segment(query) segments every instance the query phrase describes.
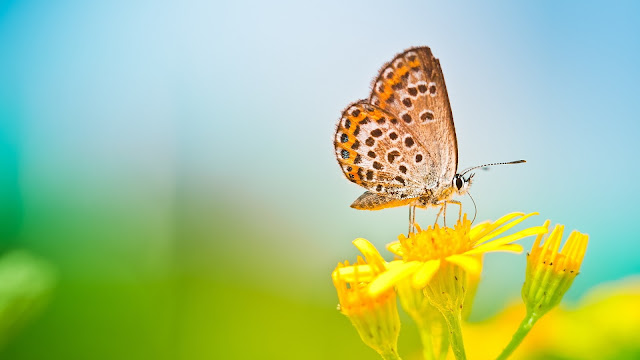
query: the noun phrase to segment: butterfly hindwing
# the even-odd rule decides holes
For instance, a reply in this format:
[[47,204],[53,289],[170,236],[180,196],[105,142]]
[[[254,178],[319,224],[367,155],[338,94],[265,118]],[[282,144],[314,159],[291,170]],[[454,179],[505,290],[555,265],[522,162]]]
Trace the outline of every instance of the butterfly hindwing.
[[397,118],[385,111],[362,100],[347,107],[344,111],[337,127],[334,140],[336,156],[347,179],[364,187],[373,192],[390,196],[401,199],[419,196],[422,186],[419,175],[410,163],[417,158],[427,160],[427,155],[422,152],[414,141],[412,135],[400,122]]

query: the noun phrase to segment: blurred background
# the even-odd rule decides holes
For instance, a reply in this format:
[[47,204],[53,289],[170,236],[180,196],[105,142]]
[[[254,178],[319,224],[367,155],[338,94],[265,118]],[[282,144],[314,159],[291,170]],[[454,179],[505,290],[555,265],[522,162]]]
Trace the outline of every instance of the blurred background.
[[[354,237],[365,237],[381,249],[407,229],[407,208],[362,213],[348,206],[364,190],[344,179],[333,155],[333,130],[342,110],[351,102],[368,96],[370,83],[384,63],[409,46],[428,45],[441,61],[456,122],[460,168],[491,162],[527,159],[527,164],[479,171],[471,191],[478,206],[478,220],[495,219],[510,211],[541,212],[526,225],[539,225],[547,218],[591,235],[582,271],[564,300],[565,311],[580,311],[592,290],[639,273],[640,236],[636,229],[640,193],[636,190],[640,149],[637,104],[640,79],[640,4],[633,2],[539,2],[531,3],[357,2],[41,1],[0,1],[0,257],[14,256],[5,270],[23,280],[15,282],[19,300],[34,314],[26,321],[3,318],[0,358],[7,359],[328,359],[377,358],[361,341],[347,319],[336,311],[337,298],[329,276],[338,261],[355,259]],[[518,299],[524,277],[525,255],[488,254],[471,320],[488,321]],[[419,339],[414,327],[404,321],[399,352],[407,359],[419,358]],[[640,355],[637,337],[619,344],[618,358]],[[640,318],[635,305],[605,314],[620,318]],[[556,358],[607,358],[597,351],[568,353]],[[552,358],[554,351],[534,347],[528,356]],[[418,223],[430,224],[436,212],[418,212]],[[468,198],[462,199],[466,212],[474,212]],[[586,339],[575,337],[565,340],[576,346]]]

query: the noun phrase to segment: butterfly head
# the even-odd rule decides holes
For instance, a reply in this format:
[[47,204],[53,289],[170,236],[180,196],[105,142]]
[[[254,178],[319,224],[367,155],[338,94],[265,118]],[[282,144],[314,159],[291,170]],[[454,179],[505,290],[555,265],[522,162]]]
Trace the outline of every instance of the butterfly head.
[[469,176],[465,178],[463,174],[456,174],[453,179],[452,182],[452,186],[457,193],[458,195],[462,195],[466,194],[472,182],[472,178],[473,178],[475,174],[473,173],[469,175]]

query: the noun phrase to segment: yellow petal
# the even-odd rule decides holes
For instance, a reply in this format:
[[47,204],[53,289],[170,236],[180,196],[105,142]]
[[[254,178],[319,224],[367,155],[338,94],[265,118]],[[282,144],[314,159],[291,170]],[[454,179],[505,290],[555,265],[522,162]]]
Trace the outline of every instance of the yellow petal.
[[388,270],[376,277],[369,285],[369,293],[374,297],[394,286],[399,281],[415,272],[421,265],[421,263],[416,261],[402,263],[392,267]]
[[374,278],[376,273],[374,270],[368,263],[364,265],[359,265],[347,266],[336,269],[333,274],[333,278],[348,282],[365,282],[369,281]]
[[[541,241],[544,234],[539,234],[536,239],[532,247],[532,252],[537,250],[539,246]],[[550,224],[550,220],[548,218],[543,225],[545,228],[546,226],[547,230]]]
[[402,260],[394,260],[390,262],[387,262],[386,265],[387,269],[396,268],[394,267],[400,266],[406,263]]
[[353,243],[364,256],[367,261],[372,267],[380,272],[385,271],[385,261],[379,253],[373,244],[372,244],[367,240],[362,238],[358,238],[353,241]]
[[431,260],[424,263],[419,267],[415,273],[412,280],[412,284],[414,288],[420,289],[425,287],[439,268],[440,264],[440,259],[436,260]]
[[546,232],[547,228],[543,226],[538,226],[525,229],[518,232],[490,242],[481,245],[465,253],[468,254],[477,254],[486,252],[491,251],[496,248],[502,245],[507,244],[512,242],[529,236],[541,234]]
[[490,251],[504,252],[507,252],[522,253],[524,249],[522,248],[524,247],[519,244],[515,244],[511,243],[513,244],[505,244],[497,247],[493,250]]
[[477,242],[479,244],[485,243],[490,240],[510,229],[519,224],[528,218],[534,215],[539,214],[534,212],[523,216],[518,219],[511,222],[505,225],[494,231],[493,231],[478,239]]
[[395,241],[397,242],[393,242],[387,245],[387,250],[394,254],[398,256],[403,257],[404,253],[402,245],[399,241]]
[[473,274],[480,274],[482,268],[482,264],[481,260],[477,257],[464,255],[453,255],[446,258],[445,260],[460,266],[467,272]]
[[473,227],[470,232],[470,237],[472,241],[476,242],[484,236],[505,223],[516,217],[525,215],[524,213],[516,212],[517,213],[512,213],[505,215],[499,219],[492,223],[490,222],[482,223],[478,225]]

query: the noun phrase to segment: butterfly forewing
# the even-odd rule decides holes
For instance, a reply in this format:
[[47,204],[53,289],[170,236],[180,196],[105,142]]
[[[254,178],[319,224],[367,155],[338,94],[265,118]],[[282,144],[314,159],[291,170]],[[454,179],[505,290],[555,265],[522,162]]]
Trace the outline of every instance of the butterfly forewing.
[[417,178],[410,177],[408,181],[421,183],[424,189],[448,185],[457,171],[457,143],[452,114],[442,71],[439,62],[433,55],[428,47],[420,47],[410,49],[398,55],[389,63],[383,66],[374,83],[369,103],[387,112],[399,120],[398,131],[404,131],[410,134],[423,155],[422,159],[407,159],[407,173]]

